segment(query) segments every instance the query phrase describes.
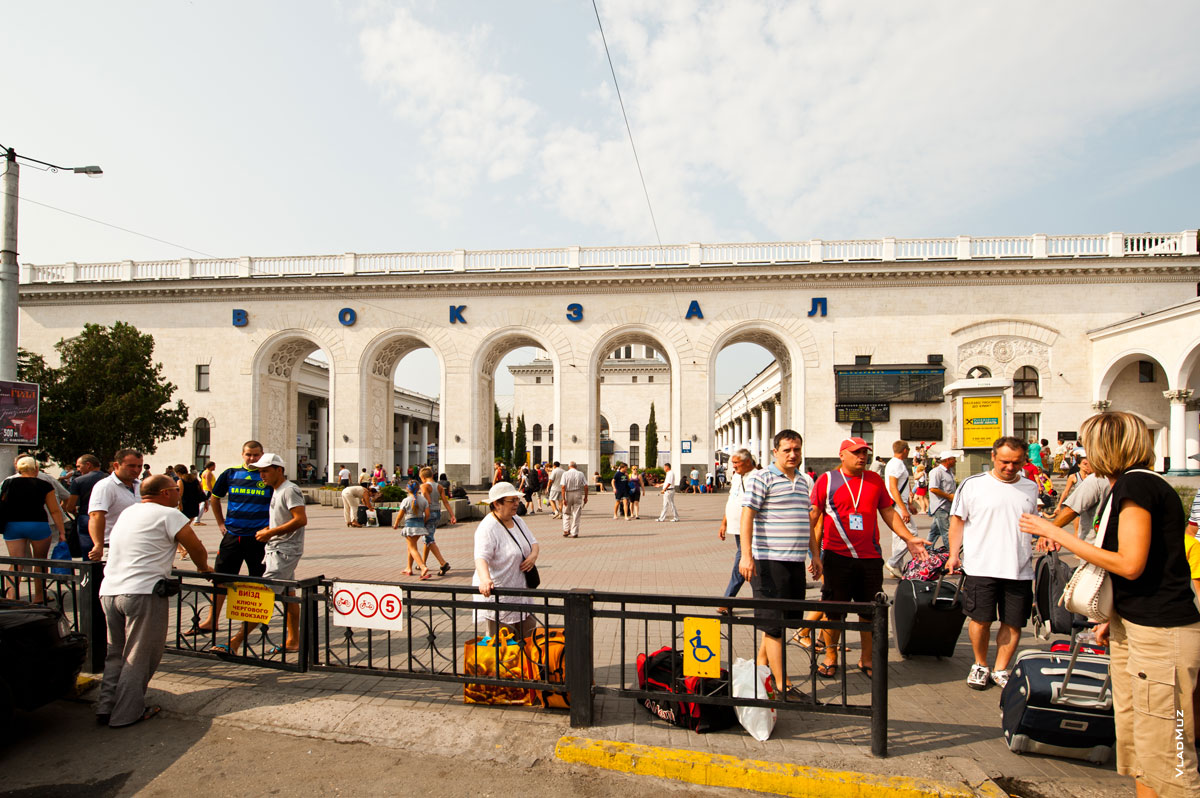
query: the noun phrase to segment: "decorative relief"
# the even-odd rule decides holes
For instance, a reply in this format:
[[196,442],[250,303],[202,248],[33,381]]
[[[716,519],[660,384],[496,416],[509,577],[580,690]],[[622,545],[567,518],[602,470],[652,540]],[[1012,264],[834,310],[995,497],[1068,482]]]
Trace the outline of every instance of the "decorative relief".
[[421,345],[410,339],[400,339],[390,343],[381,349],[374,359],[371,366],[371,374],[387,379],[391,377],[392,373],[400,359],[411,350]]
[[267,440],[273,451],[282,451],[286,449],[286,437],[285,420],[287,416],[286,411],[286,396],[287,386],[271,380],[268,388],[266,408],[267,412]]
[[316,348],[311,342],[294,340],[280,345],[271,356],[267,366],[267,373],[272,376],[291,379],[293,369],[298,361]]
[[992,336],[970,341],[957,348],[959,378],[965,378],[969,370],[977,366],[982,366],[988,369],[994,377],[1012,377],[1018,368],[1025,366],[1032,366],[1040,372],[1046,372],[1049,368],[1050,347],[1042,342],[1022,337],[1002,336]]
[[380,451],[384,446],[384,429],[383,425],[384,405],[384,390],[380,390],[381,386],[375,386],[376,389],[371,391],[370,408],[370,426],[368,433],[371,446]]

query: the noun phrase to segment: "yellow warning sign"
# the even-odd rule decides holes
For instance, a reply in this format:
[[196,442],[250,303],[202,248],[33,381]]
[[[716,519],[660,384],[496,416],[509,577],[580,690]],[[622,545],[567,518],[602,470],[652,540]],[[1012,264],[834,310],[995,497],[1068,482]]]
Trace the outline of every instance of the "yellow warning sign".
[[273,613],[275,594],[272,590],[262,585],[245,583],[228,584],[225,611],[228,620],[255,623],[269,623]]
[[716,678],[720,676],[720,621],[715,618],[706,618],[684,617],[683,673],[685,677],[695,676]]

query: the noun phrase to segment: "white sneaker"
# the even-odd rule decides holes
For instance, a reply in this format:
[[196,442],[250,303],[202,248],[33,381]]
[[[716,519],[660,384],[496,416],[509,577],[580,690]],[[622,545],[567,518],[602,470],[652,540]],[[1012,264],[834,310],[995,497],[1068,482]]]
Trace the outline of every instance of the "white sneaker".
[[970,688],[977,690],[986,690],[989,685],[989,668],[983,665],[973,664],[970,672],[967,678],[967,683]]
[[885,562],[885,567],[889,573],[893,576],[898,579],[903,579],[903,574],[901,570],[889,563]]
[[1009,670],[993,670],[990,675],[991,681],[1002,688],[1005,687],[1009,679]]

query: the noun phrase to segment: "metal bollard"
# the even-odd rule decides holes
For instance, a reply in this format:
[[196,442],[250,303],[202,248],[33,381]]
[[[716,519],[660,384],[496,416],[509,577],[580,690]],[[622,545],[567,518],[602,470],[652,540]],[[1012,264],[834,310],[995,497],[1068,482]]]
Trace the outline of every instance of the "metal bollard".
[[889,643],[888,632],[888,609],[890,602],[885,594],[879,592],[875,598],[875,607],[872,623],[873,650],[872,656],[871,701],[871,748],[873,757],[887,757],[888,691],[888,672],[887,668]]
[[564,625],[564,634],[566,638],[566,685],[570,698],[570,724],[572,728],[589,727],[593,722],[593,692],[594,670],[592,612],[593,602],[591,590],[576,588],[571,591],[565,600]]

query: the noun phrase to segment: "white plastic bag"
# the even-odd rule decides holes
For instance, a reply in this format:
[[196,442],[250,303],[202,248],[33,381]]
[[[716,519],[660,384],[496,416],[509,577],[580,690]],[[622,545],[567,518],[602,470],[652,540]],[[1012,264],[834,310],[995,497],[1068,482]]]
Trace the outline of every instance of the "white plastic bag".
[[[759,665],[739,657],[733,664],[732,675],[732,693],[735,698],[752,698],[767,699],[771,697],[769,691],[771,676],[770,668],[765,665]],[[771,707],[735,707],[736,718],[746,731],[758,741],[764,741],[768,739],[776,723],[776,710]]]
[[366,510],[367,522],[366,526],[371,527],[379,527],[377,513],[375,509]]

